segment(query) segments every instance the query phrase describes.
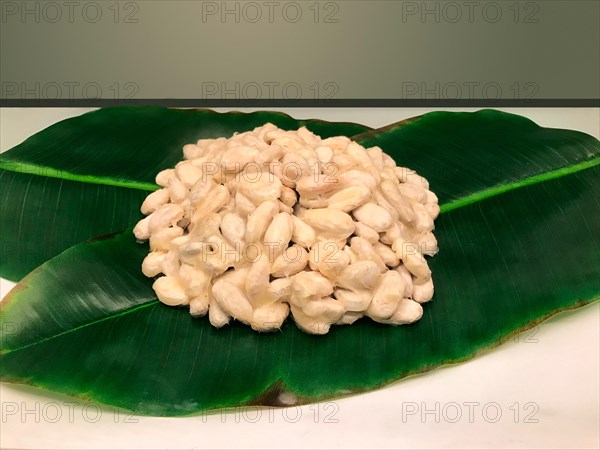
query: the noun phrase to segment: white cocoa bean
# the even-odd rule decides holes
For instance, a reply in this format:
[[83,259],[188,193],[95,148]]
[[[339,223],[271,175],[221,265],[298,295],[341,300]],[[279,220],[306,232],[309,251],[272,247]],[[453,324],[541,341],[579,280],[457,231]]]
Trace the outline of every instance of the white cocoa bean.
[[175,226],[177,222],[184,216],[184,209],[178,204],[169,203],[160,207],[148,217],[152,217],[151,218],[147,226],[151,234],[161,229],[171,226]]
[[216,281],[212,288],[212,294],[220,308],[227,314],[232,317],[245,323],[250,323],[253,315],[253,308],[249,301],[243,293],[242,290],[226,279],[221,278]]
[[185,201],[188,197],[190,192],[180,180],[174,177],[169,180],[168,185],[168,191],[171,202],[176,203],[181,203]]
[[372,228],[378,232],[382,232],[389,228],[393,220],[389,212],[384,208],[373,203],[366,203],[353,211],[354,217],[359,221]]
[[280,329],[288,314],[290,309],[288,304],[276,302],[270,305],[259,307],[254,310],[252,320],[250,324],[255,331],[264,332],[274,331]]
[[412,298],[415,301],[419,303],[424,303],[430,301],[433,297],[434,291],[434,287],[433,282],[431,277],[424,280],[415,280],[413,287]]
[[165,169],[157,174],[155,178],[155,182],[160,186],[165,187],[167,187],[170,179],[174,177],[175,177],[175,170],[173,169]]
[[402,261],[407,269],[417,278],[426,278],[432,274],[423,255],[419,252],[418,243],[404,241],[403,239],[398,239],[391,245],[396,254]]
[[169,246],[174,239],[183,235],[183,229],[177,226],[173,226],[175,227],[163,228],[158,230],[153,233],[150,237],[150,242],[149,244],[151,251],[165,251],[169,250]]
[[392,268],[398,265],[400,261],[398,257],[395,253],[390,247],[379,242],[376,242],[373,246],[373,248],[380,257],[385,264],[387,266]]
[[274,255],[277,256],[287,247],[292,237],[293,231],[293,224],[292,215],[282,212],[275,215],[275,216],[265,232],[264,241],[271,251],[275,251]]
[[206,291],[202,293],[197,297],[195,297],[190,300],[190,315],[196,318],[204,316],[208,313],[209,303],[210,299],[209,294],[211,287],[209,286]]
[[310,317],[321,319],[328,322],[336,322],[341,318],[345,311],[344,305],[340,302],[330,297],[326,297],[321,299],[307,302],[302,309],[303,313]]
[[352,324],[364,316],[361,312],[350,311],[346,311],[343,315],[336,323],[338,325],[350,325]]
[[149,239],[150,235],[149,224],[152,219],[152,214],[151,214],[138,222],[134,228],[133,232],[137,240],[145,240]]
[[169,190],[164,188],[156,191],[148,195],[142,204],[141,208],[141,212],[146,215],[151,213],[155,211],[159,207],[165,205],[169,200]]
[[190,188],[199,180],[203,177],[203,173],[202,169],[192,164],[191,162],[186,161],[178,164],[175,169],[175,174],[180,181],[188,188]]
[[233,212],[228,212],[222,216],[220,228],[223,236],[231,245],[244,245],[244,238],[246,230],[246,225],[244,220],[237,214]]
[[208,314],[211,325],[217,328],[220,328],[229,323],[231,316],[224,311],[219,305],[217,301],[213,299],[209,305]]
[[203,155],[203,151],[198,145],[194,144],[187,144],[183,146],[183,153],[184,157],[186,160],[190,160],[199,158]]
[[294,244],[283,251],[282,254],[277,257],[273,263],[271,270],[271,275],[275,277],[288,277],[302,271],[308,263],[308,253],[304,248],[296,244]]
[[389,319],[395,312],[399,303],[403,299],[402,295],[404,290],[403,279],[396,271],[388,271],[380,277],[380,281],[374,293],[368,308],[367,313],[371,318],[381,320]]
[[162,272],[162,264],[165,258],[166,252],[156,251],[152,251],[145,257],[142,263],[142,271],[146,277],[152,278],[156,276]]
[[333,291],[333,284],[325,277],[317,272],[305,272],[307,271],[296,274],[293,278],[291,289],[291,302],[300,306],[307,302],[305,301],[316,300],[331,295]]
[[344,239],[351,235],[354,231],[354,222],[350,216],[346,212],[330,209],[320,208],[306,211],[302,216],[302,220],[319,232],[319,235],[324,239],[331,237],[337,240]]
[[375,262],[381,273],[387,271],[387,267],[382,259],[371,244],[363,238],[357,237],[353,237],[350,242],[350,247],[360,260],[366,260]]
[[306,248],[310,248],[316,241],[316,235],[314,229],[301,219],[295,215],[291,217],[293,221],[292,242]]
[[347,311],[354,312],[360,312],[365,311],[368,307],[371,300],[371,293],[365,290],[363,291],[354,291],[346,289],[336,288],[334,294],[335,298],[343,304]]
[[337,192],[329,197],[327,201],[327,205],[329,208],[338,209],[345,212],[349,212],[362,205],[369,200],[371,193],[370,189],[365,186],[351,186]]
[[404,298],[399,303],[398,307],[396,311],[390,319],[388,323],[396,324],[400,325],[413,323],[421,318],[423,314],[423,310],[422,306],[418,303],[410,299]]
[[170,306],[175,306],[184,305],[189,303],[189,297],[186,295],[185,290],[178,278],[173,276],[162,276],[153,283],[153,288],[159,300],[163,303]]
[[412,275],[404,265],[401,264],[393,269],[401,275],[404,281],[404,286],[405,286],[403,294],[403,298],[412,298],[413,290],[413,280]]
[[361,222],[355,222],[355,235],[364,239],[368,241],[369,243],[374,244],[379,241],[380,237],[378,232]]
[[265,232],[275,216],[279,211],[279,207],[277,203],[273,202],[265,202],[258,206],[254,212],[249,215],[246,228],[246,242],[250,243],[253,242],[262,242]]
[[375,262],[367,260],[359,260],[345,267],[336,280],[336,284],[344,288],[357,291],[364,290],[370,290],[377,284],[381,275],[380,269]]
[[291,313],[298,327],[305,332],[311,334],[325,334],[330,330],[331,322],[316,319],[309,316],[304,313],[301,308],[293,304],[290,304]]

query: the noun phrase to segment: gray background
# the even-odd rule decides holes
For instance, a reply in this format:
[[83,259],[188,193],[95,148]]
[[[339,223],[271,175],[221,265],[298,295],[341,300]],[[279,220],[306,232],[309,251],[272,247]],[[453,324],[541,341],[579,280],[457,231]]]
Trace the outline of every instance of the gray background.
[[1,1],[0,64],[1,97],[5,99],[69,99],[73,98],[136,99],[180,98],[211,99],[368,98],[435,99],[600,99],[600,2],[595,0],[481,1],[366,1],[362,0],[225,2],[145,0],[129,1]]

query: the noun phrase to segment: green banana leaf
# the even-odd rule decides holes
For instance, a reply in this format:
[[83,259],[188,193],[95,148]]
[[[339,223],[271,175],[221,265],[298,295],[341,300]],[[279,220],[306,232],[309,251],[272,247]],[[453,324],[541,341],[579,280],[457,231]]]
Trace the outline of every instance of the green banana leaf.
[[560,311],[580,307],[599,299],[600,245],[600,165],[600,143],[592,137],[572,131],[543,129],[525,118],[492,111],[473,113],[435,113],[354,137],[365,145],[379,145],[401,165],[413,168],[429,179],[433,191],[439,194],[442,212],[435,225],[441,253],[429,260],[436,287],[434,301],[424,305],[424,317],[412,326],[383,326],[364,318],[351,326],[336,326],[325,336],[306,335],[288,320],[278,333],[259,334],[238,323],[216,330],[204,319],[192,319],[184,308],[170,308],[159,303],[139,267],[148,247],[136,243],[129,230],[114,236],[77,244],[30,273],[1,304],[0,374],[3,381],[29,384],[147,415],[174,416],[242,405],[281,405],[283,395],[299,404],[368,391],[413,374],[428,371],[441,365],[467,360]]
[[155,190],[154,177],[162,169],[172,167],[182,159],[182,146],[202,138],[229,137],[236,131],[243,132],[270,122],[284,129],[296,129],[303,126],[322,136],[352,135],[369,130],[366,126],[350,123],[330,123],[319,120],[297,120],[283,113],[273,112],[239,113],[219,113],[209,110],[185,110],[156,107],[113,107],[99,110],[60,122],[36,134],[12,149],[0,155],[0,183],[3,193],[0,199],[0,226],[2,233],[0,260],[0,277],[17,281],[42,263],[75,244],[94,237],[123,230],[142,218],[139,207],[149,191]]

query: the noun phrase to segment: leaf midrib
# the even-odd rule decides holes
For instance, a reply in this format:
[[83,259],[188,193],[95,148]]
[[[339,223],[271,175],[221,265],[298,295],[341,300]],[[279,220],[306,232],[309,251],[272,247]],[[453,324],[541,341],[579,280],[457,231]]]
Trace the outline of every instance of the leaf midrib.
[[99,323],[121,317],[157,304],[160,303],[158,299],[155,299],[136,306],[119,312],[78,326],[64,331],[51,336],[46,337],[34,342],[18,347],[12,349],[8,349],[4,351],[0,351],[0,356],[4,355],[29,348],[33,346],[39,345],[45,342],[59,337]]
[[[596,157],[570,166],[566,166],[533,175],[514,182],[494,186],[448,202],[440,206],[440,213],[446,212],[523,187],[558,178],[590,168],[600,164],[600,157]],[[152,192],[160,188],[156,183],[151,183],[129,180],[122,180],[99,176],[76,174],[30,163],[17,163],[12,161],[0,159],[0,169],[13,172],[86,183],[134,189]],[[69,176],[65,177],[66,172]]]
[[[531,176],[515,182],[497,186],[451,201],[440,206],[440,214],[441,214],[499,195],[524,187],[542,183],[546,181],[563,177],[594,167],[600,164],[600,157],[597,157],[580,163]],[[1,352],[0,355],[4,355],[31,347],[45,342],[61,336],[99,323],[126,315],[159,303],[157,299],[100,319],[99,319],[42,339],[23,346]],[[0,162],[0,168],[2,168],[2,162]],[[145,183],[137,183],[140,185]]]
[[595,158],[576,164],[537,174],[517,181],[488,188],[455,200],[446,203],[440,206],[440,213],[448,212],[452,210],[496,196],[510,191],[566,176],[572,174],[594,167],[600,164],[600,156]]
[[108,177],[92,175],[83,175],[36,164],[6,160],[0,160],[0,169],[10,171],[15,173],[19,173],[78,182],[133,189],[151,192],[161,188],[154,183],[150,183],[131,180],[127,180],[113,179]]

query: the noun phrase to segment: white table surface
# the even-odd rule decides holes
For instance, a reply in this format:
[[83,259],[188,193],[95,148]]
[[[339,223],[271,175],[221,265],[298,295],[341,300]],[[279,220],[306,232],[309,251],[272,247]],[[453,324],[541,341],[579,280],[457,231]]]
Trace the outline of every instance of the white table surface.
[[[0,448],[374,448],[600,448],[600,303],[596,302],[575,312],[563,313],[485,355],[463,364],[446,367],[421,376],[413,377],[374,392],[325,403],[292,408],[257,411],[246,409],[232,413],[180,418],[159,418],[128,416],[37,389],[2,383],[0,389],[2,416],[0,423]],[[82,108],[53,108],[43,109],[1,108],[0,113],[0,151],[6,151],[32,134],[57,121],[91,110]],[[296,117],[353,121],[377,127],[433,110],[418,108],[278,108]],[[598,138],[600,134],[600,109],[582,108],[557,108],[549,109],[501,108],[530,118],[543,126],[574,129],[586,132]],[[15,283],[0,279],[0,293],[3,298]],[[443,108],[447,110],[476,110],[472,108]]]

